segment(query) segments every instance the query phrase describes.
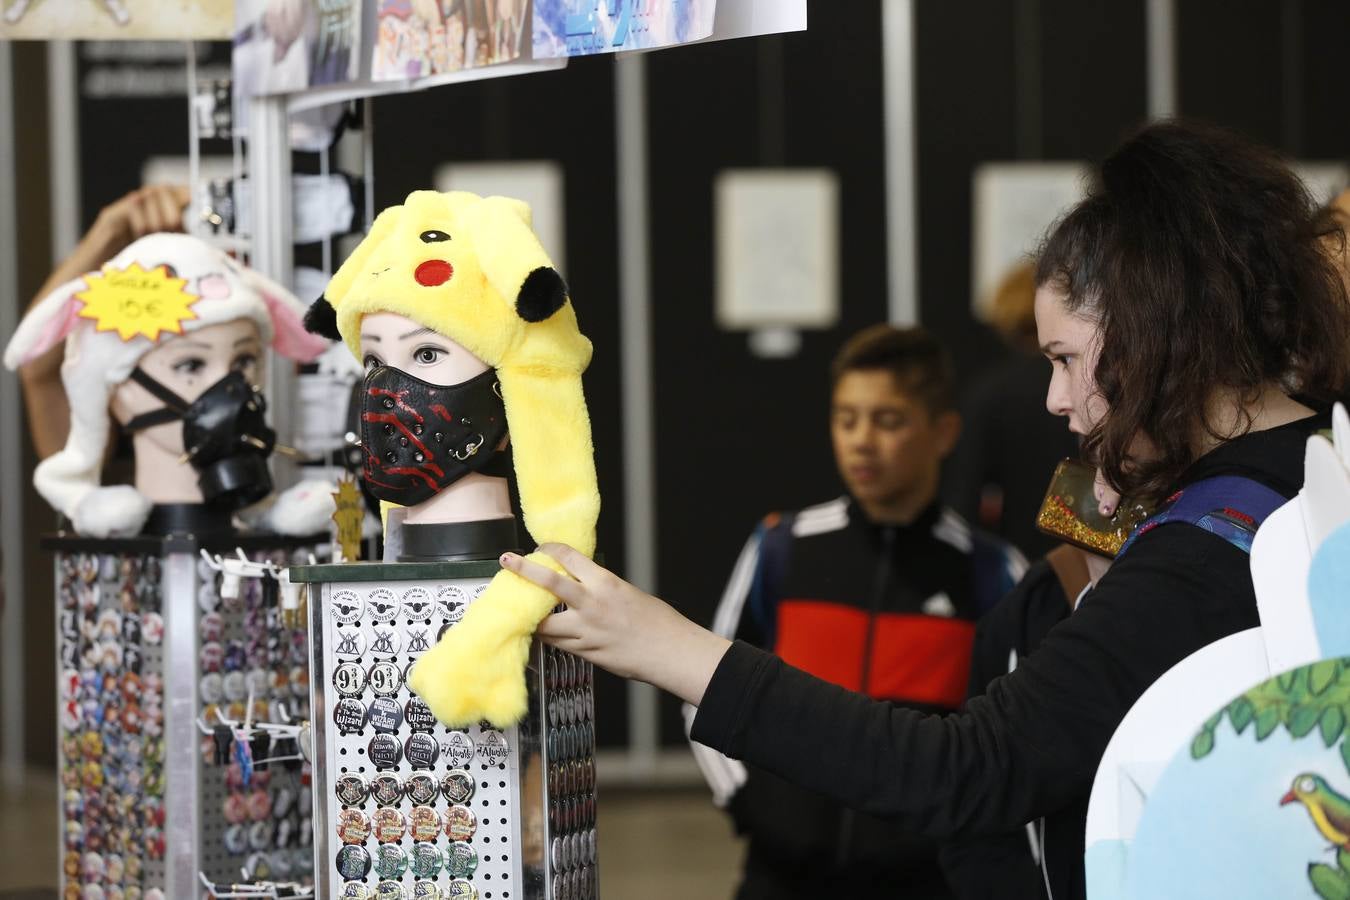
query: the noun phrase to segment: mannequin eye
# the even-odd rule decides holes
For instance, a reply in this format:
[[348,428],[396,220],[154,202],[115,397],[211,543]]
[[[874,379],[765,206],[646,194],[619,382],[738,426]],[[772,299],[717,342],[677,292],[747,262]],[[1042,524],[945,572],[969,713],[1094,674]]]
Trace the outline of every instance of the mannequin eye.
[[420,364],[427,365],[434,365],[441,357],[446,352],[438,348],[430,347],[421,347],[414,351],[414,360]]
[[190,357],[179,361],[172,366],[173,371],[186,376],[196,375],[202,371],[207,364],[205,359],[198,357]]
[[449,234],[438,230],[429,230],[421,233],[420,238],[423,242],[432,243],[449,241],[451,239]]
[[382,362],[379,357],[373,354],[366,354],[363,360],[363,366],[368,371],[382,364]]
[[249,353],[239,355],[232,363],[231,368],[234,371],[243,371],[255,366],[258,361],[257,355]]

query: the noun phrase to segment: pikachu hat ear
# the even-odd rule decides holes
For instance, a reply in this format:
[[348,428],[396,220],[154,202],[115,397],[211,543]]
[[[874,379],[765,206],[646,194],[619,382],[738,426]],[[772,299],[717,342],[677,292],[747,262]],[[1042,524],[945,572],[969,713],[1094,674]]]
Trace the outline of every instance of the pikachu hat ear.
[[568,297],[566,285],[531,228],[532,215],[528,205],[522,201],[500,196],[491,196],[471,205],[461,215],[474,239],[479,264],[484,275],[502,297],[513,303],[517,315],[528,324],[546,321],[567,303]]

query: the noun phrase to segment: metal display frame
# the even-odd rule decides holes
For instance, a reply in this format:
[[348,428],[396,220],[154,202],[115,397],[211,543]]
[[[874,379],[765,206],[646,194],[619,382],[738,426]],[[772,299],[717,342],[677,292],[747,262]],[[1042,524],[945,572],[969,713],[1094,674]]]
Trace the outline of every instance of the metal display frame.
[[[501,732],[508,750],[502,763],[483,752],[494,729],[482,722],[467,729],[452,729],[423,719],[414,727],[412,710],[419,701],[406,687],[406,671],[443,631],[455,624],[500,568],[494,560],[449,562],[291,567],[290,580],[310,583],[309,605],[314,749],[313,766],[316,898],[408,896],[431,897],[429,881],[448,897],[477,897],[487,900],[594,900],[599,894],[596,813],[593,668],[581,659],[534,642],[527,670],[529,709],[523,721]],[[410,826],[418,807],[430,807],[445,825],[450,808],[467,805],[478,822],[468,841],[478,862],[472,875],[458,878],[445,869],[419,876],[411,863],[395,877],[381,877],[377,860],[383,845],[394,858],[415,859],[421,845],[430,844],[449,854],[454,842],[443,826],[432,840],[415,840],[410,828],[380,835],[376,813]],[[392,775],[406,788],[414,777],[429,775],[438,786],[453,771],[467,769],[477,783],[467,803],[457,803],[443,791],[430,798],[376,796],[374,777]],[[373,742],[382,734],[402,749],[418,734],[430,734],[438,747],[431,758],[372,761]],[[365,860],[353,847],[363,847],[371,862],[361,877],[340,870],[339,853]],[[394,725],[373,723],[374,704],[379,697],[393,699]],[[402,676],[392,689],[372,687],[377,667],[390,665]],[[357,778],[366,788],[340,799],[338,781]],[[456,756],[466,734],[473,745],[471,762]],[[361,723],[355,734],[349,731],[358,717]],[[429,640],[412,644],[417,634]]]

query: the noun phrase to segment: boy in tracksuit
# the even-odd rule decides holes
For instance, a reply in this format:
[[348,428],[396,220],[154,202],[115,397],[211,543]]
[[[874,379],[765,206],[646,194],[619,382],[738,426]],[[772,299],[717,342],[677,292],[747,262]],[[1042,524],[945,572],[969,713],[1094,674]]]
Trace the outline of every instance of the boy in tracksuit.
[[[966,695],[976,620],[1019,580],[1026,563],[1014,548],[975,530],[937,501],[939,470],[959,434],[950,363],[941,345],[923,330],[878,325],[860,332],[846,343],[832,365],[831,436],[846,496],[801,511],[768,516],[752,534],[735,567],[716,614],[714,631],[771,649],[789,663],[849,689],[920,710],[945,713],[959,707]],[[693,749],[718,802],[730,811],[738,831],[748,837],[748,853],[737,900],[833,896],[856,898],[951,898],[934,845],[693,743]]]

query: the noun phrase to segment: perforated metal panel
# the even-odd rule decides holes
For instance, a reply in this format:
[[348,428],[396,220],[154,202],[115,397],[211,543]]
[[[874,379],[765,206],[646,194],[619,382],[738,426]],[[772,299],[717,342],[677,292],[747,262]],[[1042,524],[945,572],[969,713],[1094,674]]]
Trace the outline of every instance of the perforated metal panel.
[[[267,687],[256,707],[255,719],[276,716],[274,687],[284,688],[290,713],[298,720],[308,714],[308,651],[303,623],[282,623],[274,596],[261,597],[261,582],[246,579],[238,601],[221,601],[218,576],[192,552],[97,552],[100,541],[56,539],[81,548],[56,555],[60,754],[62,788],[62,891],[98,884],[108,896],[130,900],[196,896],[199,871],[214,881],[238,883],[253,875],[300,882],[312,877],[311,799],[300,768],[263,772],[245,788],[238,767],[214,765],[213,742],[197,729],[200,716],[211,722],[215,708],[243,717],[248,682]],[[236,853],[226,833],[239,825],[252,832]],[[214,674],[222,696],[213,697],[202,679]],[[203,617],[215,613],[220,621],[203,631]],[[288,561],[284,550],[269,555],[282,565]],[[215,643],[220,652],[203,654],[203,645]],[[269,672],[285,673],[282,679],[266,678]],[[159,544],[146,540],[120,543]]]
[[[372,898],[474,896],[489,900],[580,900],[595,897],[593,715],[590,669],[575,658],[535,646],[529,671],[530,714],[518,725],[499,732],[484,723],[456,731],[437,723],[406,684],[408,668],[457,622],[490,581],[486,576],[398,581],[341,581],[343,567],[318,567],[335,579],[311,586],[311,670],[313,674],[316,888],[320,898],[361,896],[361,884]],[[473,795],[466,800],[444,782],[458,770],[472,776]],[[458,871],[434,863],[458,851],[475,862]],[[450,817],[465,817],[472,813],[473,831],[450,834]],[[548,729],[546,709],[551,709],[555,727]],[[429,796],[427,778],[440,789]],[[396,782],[403,791],[383,791]]]

